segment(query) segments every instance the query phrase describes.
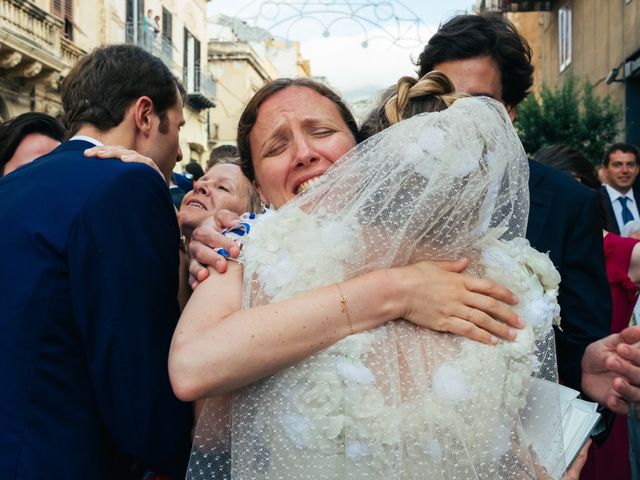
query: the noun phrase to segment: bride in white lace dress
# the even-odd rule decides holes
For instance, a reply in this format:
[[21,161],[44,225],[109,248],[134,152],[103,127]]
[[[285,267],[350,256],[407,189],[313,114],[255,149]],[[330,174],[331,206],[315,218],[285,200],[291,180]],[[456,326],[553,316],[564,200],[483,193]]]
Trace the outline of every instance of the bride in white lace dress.
[[[444,111],[410,118],[369,139],[338,161],[355,143],[355,123],[330,90],[307,81],[280,80],[260,90],[242,115],[238,141],[249,178],[253,179],[262,198],[276,209],[254,224],[241,257],[244,269],[236,266],[222,277],[214,275],[195,291],[177,327],[168,363],[175,394],[186,400],[211,397],[198,424],[187,478],[278,479],[332,479],[395,478],[399,479],[536,478],[544,475],[530,446],[536,439],[528,438],[521,425],[527,416],[527,396],[545,404],[548,416],[560,418],[556,394],[532,391],[532,376],[556,381],[552,323],[560,317],[555,299],[559,277],[547,257],[530,248],[524,237],[528,208],[526,157],[503,106],[491,99],[461,98]],[[566,465],[559,448],[557,455],[546,455],[548,469],[561,472]],[[560,429],[544,439],[551,450],[563,442]],[[509,285],[520,301],[511,309],[513,295],[494,281]],[[431,261],[465,258],[457,263],[435,264]],[[457,274],[469,264],[468,275]]]

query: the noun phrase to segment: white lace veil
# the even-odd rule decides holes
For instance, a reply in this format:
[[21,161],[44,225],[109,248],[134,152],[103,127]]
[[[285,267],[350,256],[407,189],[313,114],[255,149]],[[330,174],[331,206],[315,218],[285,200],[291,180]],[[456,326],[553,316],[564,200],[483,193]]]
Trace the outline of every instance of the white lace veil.
[[[531,392],[531,376],[557,381],[553,334],[550,326],[539,333],[526,328],[517,341],[491,347],[456,336],[420,329],[399,319],[369,332],[350,336],[300,363],[234,393],[231,400],[210,399],[198,423],[187,478],[280,479],[511,479],[536,478],[531,442],[544,446],[550,467],[563,466],[561,431],[545,432],[545,438],[530,439],[521,427],[529,409],[526,400],[540,402],[554,425],[561,416],[554,388]],[[524,237],[528,214],[528,168],[526,155],[502,104],[487,98],[462,98],[444,112],[423,114],[402,122],[367,140],[342,158],[313,187],[277,211],[266,215],[255,226],[244,250],[244,309],[288,298],[299,293],[376,270],[426,259],[471,258],[470,273],[484,275],[481,259],[482,248],[493,242]]]

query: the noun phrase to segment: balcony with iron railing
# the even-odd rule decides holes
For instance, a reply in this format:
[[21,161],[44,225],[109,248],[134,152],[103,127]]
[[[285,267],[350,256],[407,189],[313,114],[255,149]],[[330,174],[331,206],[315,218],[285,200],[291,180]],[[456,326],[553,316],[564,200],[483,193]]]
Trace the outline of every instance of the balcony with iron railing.
[[187,103],[196,110],[203,110],[215,106],[216,90],[216,84],[210,75],[198,65],[188,66],[182,66],[173,59],[179,57],[179,53],[172,41],[161,34],[149,29],[142,23],[127,22],[126,29],[126,43],[137,45],[160,58],[177,77],[181,77],[187,94]]
[[[38,7],[34,2],[19,0],[0,0],[0,43],[3,49],[0,53],[0,61],[1,77],[6,78],[40,79],[58,77],[72,66],[80,55],[84,52],[68,42],[63,42],[63,20]],[[67,47],[73,49],[77,56],[65,55]]]
[[126,27],[126,43],[138,45],[154,55],[158,56],[169,68],[176,76],[182,75],[182,67],[173,59],[178,57],[178,53],[177,49],[171,40],[160,33],[149,29],[141,22],[135,23],[131,22],[127,22]]
[[184,86],[187,93],[187,101],[190,106],[197,110],[203,110],[215,106],[216,90],[216,85],[211,76],[207,74],[206,70],[202,71],[198,65],[194,67],[184,69],[183,78]]
[[3,31],[13,34],[16,38],[42,50],[53,56],[58,56],[60,48],[60,35],[63,25],[63,21],[41,9],[31,2],[15,0],[2,0],[0,4],[0,26]]

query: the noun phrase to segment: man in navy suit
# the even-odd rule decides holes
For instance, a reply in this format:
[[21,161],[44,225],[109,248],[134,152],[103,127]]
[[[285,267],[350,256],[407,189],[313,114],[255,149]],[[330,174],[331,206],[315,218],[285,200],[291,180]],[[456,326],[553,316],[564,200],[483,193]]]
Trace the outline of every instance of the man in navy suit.
[[[192,419],[191,406],[177,400],[171,390],[167,368],[168,349],[177,320],[179,230],[166,181],[177,159],[181,158],[178,135],[183,122],[182,88],[163,62],[138,47],[120,45],[101,48],[82,58],[66,78],[61,89],[65,123],[72,138],[44,156],[0,179],[0,216],[3,265],[0,271],[0,383],[3,393],[0,399],[0,479],[140,479],[146,471],[183,479],[188,457]],[[84,157],[84,150],[99,144],[119,145],[136,150],[156,161],[165,178],[146,165]]]
[[[529,183],[531,204],[527,232],[530,243],[540,251],[547,252],[561,274],[559,301],[561,308],[562,330],[556,330],[559,374],[563,382],[586,393],[593,399],[619,413],[626,414],[629,401],[640,401],[640,349],[632,345],[640,340],[640,328],[629,329],[622,334],[608,337],[611,314],[611,300],[604,266],[603,247],[597,192],[593,192],[558,171],[531,161]],[[432,70],[439,70],[448,76],[459,91],[492,97],[504,104],[512,120],[516,118],[516,107],[525,97],[533,82],[530,46],[510,22],[500,15],[459,15],[446,22],[428,42],[418,60],[420,77]]]
[[640,199],[640,192],[634,184],[640,170],[638,149],[634,145],[625,143],[616,143],[606,149],[603,159],[603,166],[608,181],[603,187],[603,196],[609,212],[609,223],[607,230],[619,235],[626,224],[634,220],[640,220],[639,209],[636,202]]

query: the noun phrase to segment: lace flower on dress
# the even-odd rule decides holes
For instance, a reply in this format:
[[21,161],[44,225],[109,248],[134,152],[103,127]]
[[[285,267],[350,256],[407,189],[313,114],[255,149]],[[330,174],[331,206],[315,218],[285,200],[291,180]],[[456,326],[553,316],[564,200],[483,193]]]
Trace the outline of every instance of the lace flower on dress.
[[[344,280],[344,262],[354,253],[349,240],[359,234],[355,228],[339,222],[326,222],[321,226],[314,217],[297,208],[284,218],[274,222],[277,212],[271,212],[262,216],[254,226],[242,252],[243,260],[247,256],[251,257],[251,264],[255,266],[255,275],[265,294],[273,302],[308,290]],[[332,246],[328,255],[327,244]]]
[[559,289],[560,275],[547,255],[533,249],[525,238],[516,238],[509,241],[489,240],[481,255],[480,264],[484,269],[487,277],[508,286],[519,298],[519,303],[514,308],[533,328],[547,330],[553,325],[560,326],[560,309],[557,299]]
[[[559,277],[547,257],[532,250],[524,238],[528,214],[527,157],[503,105],[487,98],[463,98],[439,114],[419,115],[397,124],[362,144],[333,165],[313,187],[255,225],[242,253],[245,258],[243,309],[263,305],[376,270],[410,264],[417,261],[469,257],[473,274],[496,280],[514,291],[521,301],[515,310],[528,322],[513,341],[490,346],[464,338],[423,329],[402,320],[391,321],[371,331],[347,337],[328,348],[239,391],[234,397],[229,423],[230,476],[198,451],[215,452],[204,440],[194,450],[189,479],[222,478],[262,480],[360,480],[366,478],[422,480],[426,478],[516,480],[535,477],[535,460],[522,420],[528,417],[530,397],[558,426],[561,418],[557,395],[531,390],[531,376],[557,382],[552,322],[559,320],[557,296]],[[561,427],[545,433],[542,443],[555,455],[553,446],[562,443]],[[216,437],[206,430],[208,416],[200,416],[201,438]],[[554,462],[563,463],[559,449]]]

